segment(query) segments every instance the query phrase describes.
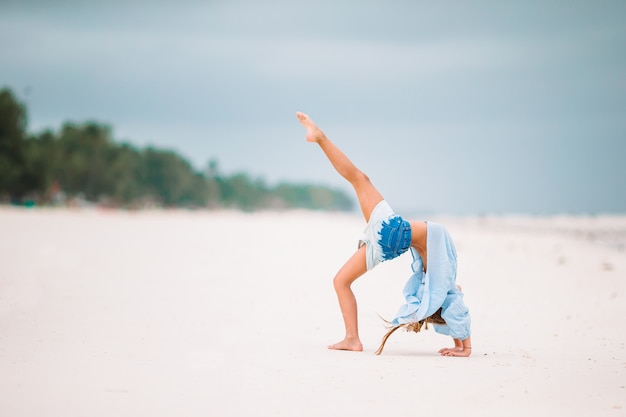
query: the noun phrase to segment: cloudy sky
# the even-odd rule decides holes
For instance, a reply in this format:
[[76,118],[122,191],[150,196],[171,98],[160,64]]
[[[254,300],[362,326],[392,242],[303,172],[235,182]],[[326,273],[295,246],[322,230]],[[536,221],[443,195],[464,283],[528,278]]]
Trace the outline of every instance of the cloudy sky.
[[63,122],[93,120],[112,125],[116,140],[175,150],[201,170],[209,160],[217,160],[223,173],[245,172],[272,185],[280,181],[312,182],[349,189],[314,145],[307,143],[294,115],[298,110],[307,112],[366,173],[398,212],[499,213],[626,213],[626,1],[368,1],[158,1],[108,2],[0,0],[0,86],[10,87],[28,107],[30,132],[59,128]]

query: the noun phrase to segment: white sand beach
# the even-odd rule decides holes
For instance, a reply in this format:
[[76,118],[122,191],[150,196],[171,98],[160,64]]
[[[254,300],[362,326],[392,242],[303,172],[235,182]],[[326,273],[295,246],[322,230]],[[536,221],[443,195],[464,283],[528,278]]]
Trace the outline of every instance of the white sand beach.
[[126,212],[91,209],[0,209],[0,417],[149,416],[451,416],[458,412],[470,416],[626,416],[626,217],[442,217],[429,219],[445,224],[455,240],[459,257],[458,279],[472,316],[473,355],[468,358],[440,357],[436,351],[451,341],[431,330],[419,333],[396,332],[389,340],[381,357],[374,354],[386,330],[380,316],[391,318],[403,302],[401,290],[410,273],[410,254],[382,264],[353,285],[359,304],[360,332],[365,349],[362,353],[331,351],[325,347],[343,338],[343,325],[332,285],[333,274],[354,251],[365,223],[358,215],[302,212],[248,214],[235,212],[177,211]]

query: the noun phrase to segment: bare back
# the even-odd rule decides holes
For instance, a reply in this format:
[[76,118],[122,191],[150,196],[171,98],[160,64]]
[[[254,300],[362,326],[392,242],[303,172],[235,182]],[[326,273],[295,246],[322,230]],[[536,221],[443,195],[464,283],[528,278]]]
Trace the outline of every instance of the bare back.
[[411,231],[412,235],[411,240],[411,246],[417,250],[421,257],[423,262],[425,272],[427,269],[427,224],[422,221],[410,221]]

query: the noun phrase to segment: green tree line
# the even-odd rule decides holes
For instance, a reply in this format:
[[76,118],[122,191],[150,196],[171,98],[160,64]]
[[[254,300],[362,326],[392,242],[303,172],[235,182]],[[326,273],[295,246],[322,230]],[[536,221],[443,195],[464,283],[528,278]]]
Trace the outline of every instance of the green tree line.
[[250,178],[247,174],[222,175],[216,160],[211,161],[203,172],[196,171],[187,160],[171,151],[148,147],[141,149],[126,143],[118,143],[114,140],[110,126],[93,122],[65,123],[58,132],[49,130],[34,134],[27,133],[27,110],[8,87],[0,90],[0,202],[19,204],[61,204],[73,201],[80,201],[119,207],[144,207],[149,206],[180,207],[233,208],[245,210],[302,208],[322,210],[352,210],[353,202],[343,191],[319,185],[283,183],[270,187],[261,179]]

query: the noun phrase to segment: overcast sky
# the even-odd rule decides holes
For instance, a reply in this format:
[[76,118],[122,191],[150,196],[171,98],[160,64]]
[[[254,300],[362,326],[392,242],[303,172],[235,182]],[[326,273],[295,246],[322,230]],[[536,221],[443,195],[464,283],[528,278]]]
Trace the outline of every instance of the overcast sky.
[[243,171],[272,185],[279,181],[308,182],[340,187],[351,192],[314,145],[307,143],[294,112],[306,111],[371,179],[398,212],[497,213],[626,213],[626,1],[340,1],[151,1],[115,2],[0,0],[0,86],[10,87],[29,108],[29,132],[59,128],[63,122],[95,120],[113,126],[115,140],[175,150],[201,170],[213,158],[225,174]]

